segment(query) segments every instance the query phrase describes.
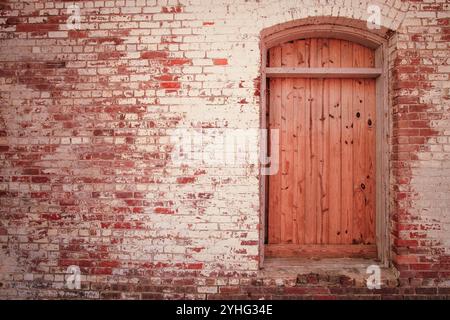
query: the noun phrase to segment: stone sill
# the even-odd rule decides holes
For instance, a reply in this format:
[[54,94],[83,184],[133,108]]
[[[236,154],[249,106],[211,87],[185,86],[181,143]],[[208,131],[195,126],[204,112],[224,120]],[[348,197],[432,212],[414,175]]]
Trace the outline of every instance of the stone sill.
[[399,283],[397,273],[394,269],[382,266],[376,260],[370,259],[346,258],[329,258],[319,259],[297,258],[266,258],[263,267],[258,273],[258,278],[262,279],[267,282],[274,279],[275,283],[279,285],[316,286],[333,286],[366,287],[366,279],[370,276],[366,272],[368,266],[373,265],[379,265],[381,270],[381,287],[397,287]]

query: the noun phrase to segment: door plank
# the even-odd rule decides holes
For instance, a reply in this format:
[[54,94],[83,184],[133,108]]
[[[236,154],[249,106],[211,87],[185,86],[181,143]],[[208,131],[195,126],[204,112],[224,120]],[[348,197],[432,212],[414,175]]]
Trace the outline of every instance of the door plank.
[[[306,202],[305,185],[306,161],[306,128],[307,124],[306,119],[306,100],[307,100],[305,87],[306,83],[306,79],[294,79],[294,88],[296,91],[297,99],[296,112],[296,130],[297,140],[296,144],[297,152],[295,155],[295,175],[296,173],[295,201],[294,205],[296,206],[295,215],[296,213],[296,243],[301,244],[305,244],[305,230],[306,226],[305,219]],[[296,65],[299,67],[306,67],[309,53],[307,54],[306,40],[299,40],[295,41],[297,53]]]
[[305,156],[306,186],[305,191],[306,195],[305,218],[305,223],[306,227],[305,232],[305,244],[312,244],[316,243],[316,229],[315,206],[315,190],[314,186],[315,176],[315,161],[314,157],[315,151],[314,147],[315,143],[314,134],[314,123],[313,119],[314,115],[313,110],[314,103],[312,91],[312,82],[315,80],[309,79],[305,79],[306,86],[305,90],[307,98],[306,115],[307,127],[306,125],[307,133],[307,143]]
[[[366,198],[365,225],[364,240],[366,244],[376,244],[376,224],[375,220],[376,216],[376,190],[375,186],[376,172],[376,95],[376,83],[374,79],[364,79],[365,87],[365,117],[366,135],[365,154],[367,155],[366,164]],[[375,65],[375,52],[368,48],[364,48],[365,66],[374,67]]]
[[340,94],[342,84],[340,79],[330,79],[329,100],[329,111],[328,115],[330,128],[329,133],[330,140],[329,145],[329,173],[328,177],[329,181],[329,243],[339,243],[338,239],[340,238],[341,233],[340,229],[341,219],[341,195],[341,143],[342,136],[341,119],[341,98]]
[[297,129],[299,113],[299,108],[298,101],[299,101],[297,88],[295,83],[297,79],[292,79],[291,82],[290,101],[289,105],[288,132],[289,155],[290,169],[290,173],[288,177],[290,190],[289,191],[288,203],[290,207],[291,230],[292,234],[292,243],[298,243],[298,216],[297,212],[298,204],[298,189],[297,178],[299,174],[298,170],[297,161],[296,162],[298,152]]
[[305,180],[306,166],[307,126],[307,114],[306,109],[307,105],[306,100],[306,79],[296,79],[295,82],[298,97],[297,114],[298,118],[297,127],[297,149],[298,151],[296,155],[297,189],[296,197],[297,201],[297,208],[296,212],[297,216],[297,243],[301,244],[305,244],[305,229],[307,226],[305,222],[306,199],[306,185]]
[[[353,82],[353,134],[353,156],[354,168],[353,177],[354,185],[353,190],[354,194],[353,209],[353,227],[352,242],[355,244],[360,244],[364,243],[364,231],[365,233],[364,221],[366,201],[366,180],[365,141],[366,134],[365,125],[365,106],[364,83],[364,79],[354,79]],[[364,65],[364,49],[360,46],[354,46],[353,51],[353,63],[354,67],[358,67]]]
[[312,38],[314,39],[309,39],[309,67],[312,68],[316,68],[320,67],[321,58],[320,53],[321,53],[318,47],[318,45],[319,39],[316,39]]
[[375,224],[376,200],[375,182],[376,176],[376,159],[375,161],[376,153],[376,115],[376,103],[375,99],[376,93],[376,85],[374,80],[365,80],[365,127],[366,125],[365,154],[367,155],[366,164],[366,208],[364,220],[365,220],[365,244],[375,244],[375,235],[376,231]]
[[[329,243],[329,211],[328,172],[330,159],[329,158],[329,99],[330,83],[329,79],[321,79],[321,111],[319,121],[319,149],[319,177],[320,215],[321,223],[319,233],[318,235],[320,244],[324,244]],[[329,39],[321,39],[319,47],[321,51],[321,67],[329,67]]]
[[[280,222],[281,224],[280,207],[281,185],[281,153],[278,149],[280,162],[280,167],[277,173],[269,177],[269,192],[270,196],[269,200],[268,239],[269,243],[280,243],[281,237],[281,229]],[[269,119],[269,129],[281,129],[281,79],[270,79],[270,96]],[[270,66],[281,66],[281,47],[275,47],[270,50],[269,55],[269,60]]]
[[[285,245],[299,252],[294,246],[311,245],[321,246],[320,253],[327,248],[332,251],[337,245],[361,246],[375,243],[375,80],[359,78],[312,78],[276,77],[269,80],[270,90],[269,127],[281,129],[280,154],[280,169],[278,174],[269,177],[269,195],[268,242],[272,245]],[[374,51],[344,40],[330,39],[308,39],[289,42],[269,50],[269,68],[285,67],[294,68],[328,68],[327,70],[343,68],[374,68]]]
[[[329,155],[330,159],[328,180],[329,178],[329,244],[340,244],[341,233],[340,229],[341,219],[341,139],[341,98],[340,96],[342,83],[340,79],[330,79],[329,98],[329,113],[330,129],[329,134],[330,138],[329,145]],[[330,39],[330,50],[329,61],[330,67],[341,67],[341,40]]]
[[281,234],[281,240],[284,244],[287,240],[288,235],[287,226],[288,223],[287,216],[289,213],[290,209],[287,202],[287,198],[289,194],[288,178],[289,170],[289,165],[287,157],[288,152],[287,133],[287,105],[288,103],[287,96],[289,92],[289,86],[288,79],[281,79],[281,103],[280,118],[281,116],[280,125],[281,133],[280,137],[281,155],[281,171],[280,200],[280,210],[281,220],[280,224]]
[[290,257],[315,258],[365,258],[370,259],[376,258],[377,253],[375,245],[306,245],[284,244],[274,244],[272,245],[268,244],[265,249],[265,255],[269,257],[285,258]]
[[270,78],[288,78],[286,77],[295,78],[376,78],[380,76],[382,72],[380,68],[335,68],[331,67],[317,68],[284,67],[278,68],[274,68],[270,67],[266,69],[266,76]]
[[294,66],[297,67],[305,67],[309,66],[307,64],[308,56],[306,48],[306,40],[297,40],[295,43],[296,47],[297,55],[296,63],[294,63]]
[[[310,87],[312,103],[311,106],[312,128],[312,140],[311,166],[312,182],[311,187],[313,195],[313,210],[311,213],[313,216],[314,226],[312,240],[313,238],[313,244],[319,244],[321,240],[320,239],[322,224],[321,203],[321,165],[320,160],[322,148],[321,133],[320,131],[321,125],[320,119],[321,115],[323,92],[322,87],[323,83],[323,79],[311,79],[311,89]],[[321,39],[311,39],[310,60],[311,67],[321,67],[322,60]]]
[[[293,110],[294,108],[293,99],[293,79],[289,78],[284,78],[282,84],[282,120],[281,124],[282,132],[282,176],[281,205],[281,232],[282,236],[281,239],[283,243],[293,243],[293,199],[294,195],[293,190],[294,179],[293,164],[294,160],[293,155],[293,136],[292,136],[294,120]],[[294,51],[295,46],[293,42],[282,44],[282,65],[287,66],[292,65],[296,55]]]

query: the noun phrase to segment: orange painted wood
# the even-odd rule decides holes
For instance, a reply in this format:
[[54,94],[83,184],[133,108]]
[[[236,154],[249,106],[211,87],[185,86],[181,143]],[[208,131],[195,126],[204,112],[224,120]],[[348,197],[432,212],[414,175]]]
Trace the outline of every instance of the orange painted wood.
[[[294,79],[294,87],[296,100],[294,103],[294,116],[293,118],[295,126],[296,141],[294,158],[295,176],[293,180],[295,185],[294,190],[295,194],[294,199],[295,221],[294,221],[296,228],[294,238],[294,243],[305,243],[306,236],[305,235],[306,222],[305,217],[307,197],[305,188],[306,178],[306,166],[305,157],[307,141],[306,112],[307,101],[306,92],[306,79]],[[308,59],[309,52],[306,45],[306,40],[300,40],[295,42],[295,50],[296,58],[293,62],[294,66],[299,67],[306,67]]]
[[[366,136],[365,143],[365,154],[367,155],[366,164],[366,181],[365,204],[365,216],[364,220],[365,224],[364,241],[365,244],[376,244],[376,234],[375,230],[376,222],[375,210],[376,198],[375,186],[376,164],[376,131],[375,127],[376,113],[376,82],[373,80],[364,79],[365,91],[365,117]],[[375,55],[374,51],[364,47],[365,52],[364,57],[364,65],[375,66]]]
[[[282,218],[284,229],[282,226],[282,238],[284,238],[284,243],[293,243],[293,232],[295,213],[295,208],[293,205],[293,199],[295,195],[294,184],[295,175],[294,170],[294,146],[295,142],[293,132],[293,127],[295,126],[294,109],[294,101],[293,78],[284,78],[282,86],[283,95],[282,102],[282,135],[284,143],[282,144],[284,153],[282,156],[283,160],[282,191],[282,195],[281,199],[282,203]],[[287,65],[293,65],[295,62],[295,47],[293,42],[282,45],[282,66]]]
[[[284,251],[309,252],[305,246],[317,246],[319,253],[328,250],[330,255],[337,256],[336,247],[351,255],[366,254],[356,247],[373,246],[375,242],[375,85],[375,79],[307,78],[276,78],[269,79],[269,129],[280,129],[280,164],[278,173],[268,177],[268,246],[281,245]],[[291,42],[269,49],[268,63],[270,67],[374,68],[374,54],[372,50],[344,40],[330,39],[305,39]],[[270,249],[267,254],[274,254],[275,250]],[[345,248],[354,246],[356,250]]]
[[[330,158],[328,180],[329,184],[329,244],[340,244],[341,232],[340,226],[341,222],[341,181],[342,177],[341,172],[341,142],[342,138],[341,117],[341,84],[342,79],[329,79],[329,89],[328,93],[329,101],[329,135],[330,139],[329,144],[329,156]],[[330,50],[329,63],[330,67],[341,67],[340,41],[335,39],[330,39]]]
[[290,227],[287,225],[293,221],[289,221],[287,216],[291,213],[291,209],[288,205],[289,188],[288,181],[288,175],[291,174],[289,164],[289,157],[290,153],[287,132],[287,106],[289,103],[288,96],[290,88],[291,90],[290,84],[287,79],[282,79],[281,88],[281,128],[280,126],[281,134],[281,144],[280,142],[281,150],[281,196],[280,200],[281,236],[283,243],[291,243],[290,233],[287,229]]
[[[366,193],[366,165],[365,148],[365,141],[367,133],[365,129],[365,96],[364,92],[365,88],[363,79],[353,79],[353,160],[354,164],[353,169],[353,230],[352,239],[353,243],[358,244],[364,243],[365,223],[364,224]],[[360,46],[353,46],[353,66],[359,66],[364,64],[364,48]]]
[[366,129],[365,150],[365,154],[367,155],[366,162],[366,187],[365,198],[366,202],[365,205],[365,219],[364,217],[365,227],[364,242],[367,244],[372,244],[376,243],[375,229],[376,221],[375,213],[376,195],[375,191],[376,169],[376,131],[375,127],[376,113],[376,103],[375,99],[376,95],[376,83],[372,80],[365,80],[365,125]]
[[[312,117],[313,103],[311,85],[312,80],[307,78],[305,90],[306,106],[306,115],[304,124],[306,129],[306,146],[304,162],[305,162],[305,195],[306,199],[305,208],[305,228],[303,231],[305,234],[305,244],[311,244],[316,243],[316,230],[315,207],[315,189],[313,183],[315,180],[314,153],[313,126],[314,121]],[[269,202],[270,200],[270,194],[269,196]]]
[[314,243],[321,243],[322,213],[321,207],[322,205],[322,187],[321,183],[322,171],[321,159],[322,161],[321,153],[323,146],[321,132],[322,123],[321,119],[322,115],[323,83],[323,79],[311,79],[311,93],[312,105],[311,109],[312,121],[312,148],[313,152],[311,156],[312,160],[311,172],[312,180],[313,197],[314,211],[309,213],[315,221]]
[[[322,85],[320,113],[319,124],[319,131],[320,133],[318,142],[320,146],[319,153],[319,185],[320,205],[319,212],[320,216],[319,233],[319,243],[329,243],[329,204],[328,171],[330,159],[329,158],[329,99],[329,83],[328,79],[321,79]],[[319,47],[321,59],[321,67],[329,67],[329,39],[319,39]]]
[[330,68],[326,67],[322,68],[315,68],[293,67],[284,67],[274,68],[268,67],[270,68],[266,68],[266,77],[273,78],[277,77],[280,78],[285,78],[289,77],[294,78],[376,78],[380,76],[382,72],[382,68]]
[[306,214],[306,204],[309,200],[306,196],[306,161],[305,157],[307,145],[307,110],[306,87],[306,79],[297,79],[295,83],[298,101],[296,105],[296,114],[293,116],[298,120],[296,124],[297,130],[297,153],[295,159],[296,175],[295,179],[297,196],[295,197],[296,201],[297,225],[297,243],[305,243],[305,234],[306,222],[305,218]]

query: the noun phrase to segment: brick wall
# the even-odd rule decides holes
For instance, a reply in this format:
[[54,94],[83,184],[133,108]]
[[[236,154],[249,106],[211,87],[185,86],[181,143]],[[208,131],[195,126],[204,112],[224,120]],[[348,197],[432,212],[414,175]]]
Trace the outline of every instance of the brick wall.
[[[259,166],[249,162],[244,166],[178,165],[172,161],[174,144],[171,138],[178,128],[214,130],[260,128],[260,34],[263,29],[289,21],[314,17],[335,23],[348,19],[364,20],[367,15],[367,1],[262,1],[210,0],[14,1],[0,0],[0,244],[0,297],[170,298],[188,297],[201,298],[230,295],[241,297],[333,297],[363,295],[378,298],[388,295],[399,297],[429,294],[450,295],[450,211],[449,72],[449,5],[443,1],[373,1],[381,6],[382,26],[392,30],[390,58],[392,119],[391,221],[393,264],[400,272],[399,282],[380,291],[370,292],[354,283],[315,280],[310,283],[264,277],[259,274]],[[82,290],[74,291],[65,289],[66,268],[71,265],[81,266]],[[78,30],[68,30],[66,23],[70,15],[66,9],[74,3],[80,7],[81,25]],[[242,153],[257,153],[257,136],[252,136],[254,148]]]
[[450,284],[450,226],[449,139],[448,121],[449,93],[450,84],[449,77],[449,4],[442,2],[427,3],[419,2],[410,2],[409,13],[395,36],[396,40],[396,51],[392,56],[392,109],[393,113],[392,156],[392,182],[393,208],[392,212],[393,262],[401,273],[402,281],[429,285]]

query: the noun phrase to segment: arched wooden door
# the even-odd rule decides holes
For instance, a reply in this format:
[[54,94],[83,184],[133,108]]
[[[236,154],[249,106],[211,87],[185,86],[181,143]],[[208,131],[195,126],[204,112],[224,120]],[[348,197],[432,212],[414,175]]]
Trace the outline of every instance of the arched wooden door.
[[331,77],[327,75],[297,77],[283,74],[269,79],[269,92],[268,123],[269,129],[280,129],[280,164],[278,174],[268,177],[268,219],[266,256],[376,257],[375,232],[375,211],[376,195],[375,191],[376,109],[376,90],[375,79],[356,75],[352,77],[345,73],[346,68],[374,68],[374,52],[370,49],[346,40],[315,38],[293,41],[268,49],[268,67],[296,68],[340,68],[344,74]]

